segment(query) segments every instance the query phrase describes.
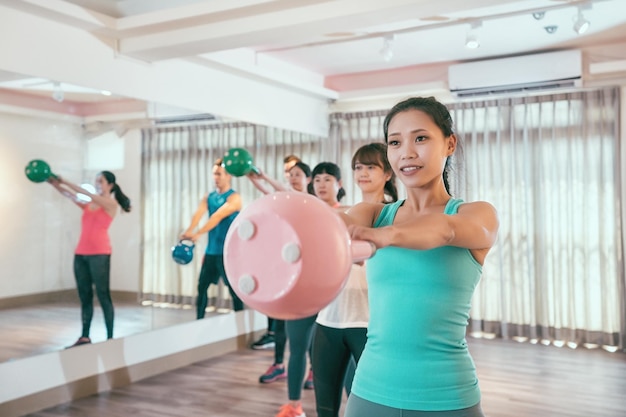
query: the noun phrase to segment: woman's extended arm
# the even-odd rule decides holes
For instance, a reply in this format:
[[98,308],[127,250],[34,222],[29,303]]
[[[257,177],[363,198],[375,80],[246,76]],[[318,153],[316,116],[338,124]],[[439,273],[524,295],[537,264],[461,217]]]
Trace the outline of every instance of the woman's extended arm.
[[491,204],[484,202],[475,202],[461,205],[457,214],[453,215],[438,213],[420,215],[411,220],[375,229],[352,223],[349,227],[352,238],[370,241],[374,243],[377,248],[392,246],[423,250],[444,246],[455,246],[475,250],[488,249],[492,247],[496,240],[499,222],[496,210]]
[[75,195],[79,193],[86,195],[91,198],[91,202],[103,208],[111,217],[115,216],[117,209],[118,204],[116,200],[112,198],[93,193],[61,177],[57,177],[60,184],[65,186],[75,193]]
[[247,176],[251,181],[256,188],[264,194],[268,194],[271,192],[261,184],[259,180],[264,180],[273,187],[275,191],[287,191],[287,189],[284,185],[272,178],[268,176],[263,172],[259,170],[259,174],[253,173],[248,174]]
[[51,177],[46,181],[50,184],[57,190],[60,194],[69,199],[82,209],[87,205],[87,203],[79,199],[76,192],[74,190],[64,187],[58,177]]

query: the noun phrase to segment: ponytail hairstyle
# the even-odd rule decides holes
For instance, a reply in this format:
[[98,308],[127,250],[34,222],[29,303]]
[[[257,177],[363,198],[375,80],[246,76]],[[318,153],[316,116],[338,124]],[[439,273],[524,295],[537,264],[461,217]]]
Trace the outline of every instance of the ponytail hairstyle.
[[354,171],[357,163],[365,165],[374,165],[380,167],[385,174],[390,174],[390,178],[385,182],[384,189],[384,194],[390,198],[390,202],[396,202],[398,199],[398,191],[396,185],[396,176],[387,158],[387,146],[382,143],[371,143],[363,146],[358,149],[353,156],[351,164],[352,170]]
[[[399,113],[410,110],[418,110],[428,115],[439,128],[446,138],[454,134],[452,118],[446,106],[438,101],[433,97],[413,97],[398,103],[392,108],[386,116],[383,125],[385,143],[387,143],[388,137],[388,128],[392,119]],[[443,173],[443,180],[446,190],[450,195],[449,175],[451,168],[450,157],[447,157]],[[460,148],[460,141],[457,140],[457,148]]]
[[112,192],[114,193],[114,197],[118,203],[121,207],[124,212],[130,212],[131,208],[131,202],[129,198],[124,194],[120,186],[116,182],[116,177],[112,172],[108,171],[102,171],[100,174],[106,179],[107,183],[112,184]]

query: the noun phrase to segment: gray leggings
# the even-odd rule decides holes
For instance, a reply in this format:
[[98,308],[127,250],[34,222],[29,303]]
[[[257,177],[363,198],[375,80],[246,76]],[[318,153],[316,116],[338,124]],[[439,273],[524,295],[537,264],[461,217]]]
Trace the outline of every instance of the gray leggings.
[[485,417],[482,411],[480,403],[468,408],[458,410],[446,411],[426,411],[404,410],[385,406],[368,401],[353,394],[348,397],[346,411],[344,417]]

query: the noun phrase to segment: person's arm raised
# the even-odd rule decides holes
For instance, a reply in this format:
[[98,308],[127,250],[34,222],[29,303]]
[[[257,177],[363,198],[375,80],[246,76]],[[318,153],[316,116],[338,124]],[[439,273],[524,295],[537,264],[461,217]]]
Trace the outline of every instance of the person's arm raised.
[[63,187],[59,177],[55,177],[48,178],[47,182],[53,186],[60,194],[69,199],[79,207],[82,209],[87,205],[87,202],[83,201],[78,198],[77,194],[74,190]]
[[98,194],[91,193],[91,192],[61,177],[58,177],[60,183],[64,185],[70,189],[75,193],[83,194],[89,197],[93,203],[101,207],[113,218],[117,212],[117,208],[118,204],[116,200],[112,198],[102,196]]
[[259,170],[259,173],[250,172],[247,176],[256,188],[264,194],[268,194],[271,192],[261,184],[259,180],[263,180],[272,186],[275,191],[287,191],[287,189],[284,185],[272,178],[268,176],[263,172]]

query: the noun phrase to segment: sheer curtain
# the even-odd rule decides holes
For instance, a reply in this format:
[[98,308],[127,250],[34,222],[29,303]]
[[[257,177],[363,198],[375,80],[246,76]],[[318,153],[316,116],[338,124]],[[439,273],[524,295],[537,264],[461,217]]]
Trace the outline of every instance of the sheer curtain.
[[[205,124],[183,125],[171,127],[157,126],[142,130],[143,219],[142,300],[160,305],[191,305],[195,304],[197,280],[207,242],[205,237],[198,241],[194,250],[194,259],[190,264],[181,266],[172,261],[171,247],[178,243],[180,234],[186,229],[203,196],[214,189],[212,171],[215,160],[232,147],[246,148],[251,152],[258,167],[274,178],[283,179],[283,158],[288,154],[295,154],[307,161],[318,162],[326,158],[323,152],[327,139],[308,135],[244,123]],[[209,307],[220,308],[231,308],[230,297],[226,288],[220,281],[220,285],[211,287],[209,291]],[[241,194],[244,206],[261,195],[246,178],[233,178],[232,187]]]
[[498,209],[501,223],[497,245],[487,258],[482,279],[473,302],[470,329],[475,336],[513,338],[520,341],[569,346],[603,347],[608,350],[623,349],[622,320],[624,270],[621,250],[622,226],[620,220],[619,89],[608,88],[595,91],[462,103],[449,106],[464,148],[464,175],[454,183],[455,193],[466,200],[489,200]]
[[[622,240],[619,126],[619,89],[608,88],[594,91],[458,103],[449,106],[462,147],[455,155],[451,183],[453,194],[468,201],[483,200],[491,202],[498,210],[501,223],[498,243],[487,258],[483,276],[474,297],[469,329],[475,337],[502,337],[537,343],[571,346],[602,347],[608,350],[624,349],[624,269],[621,244]],[[331,114],[331,140],[338,142],[334,157],[348,173],[351,153],[364,142],[383,141],[382,123],[386,111]],[[347,183],[348,196],[355,202],[354,187]],[[399,186],[400,195],[404,196],[403,187]]]

